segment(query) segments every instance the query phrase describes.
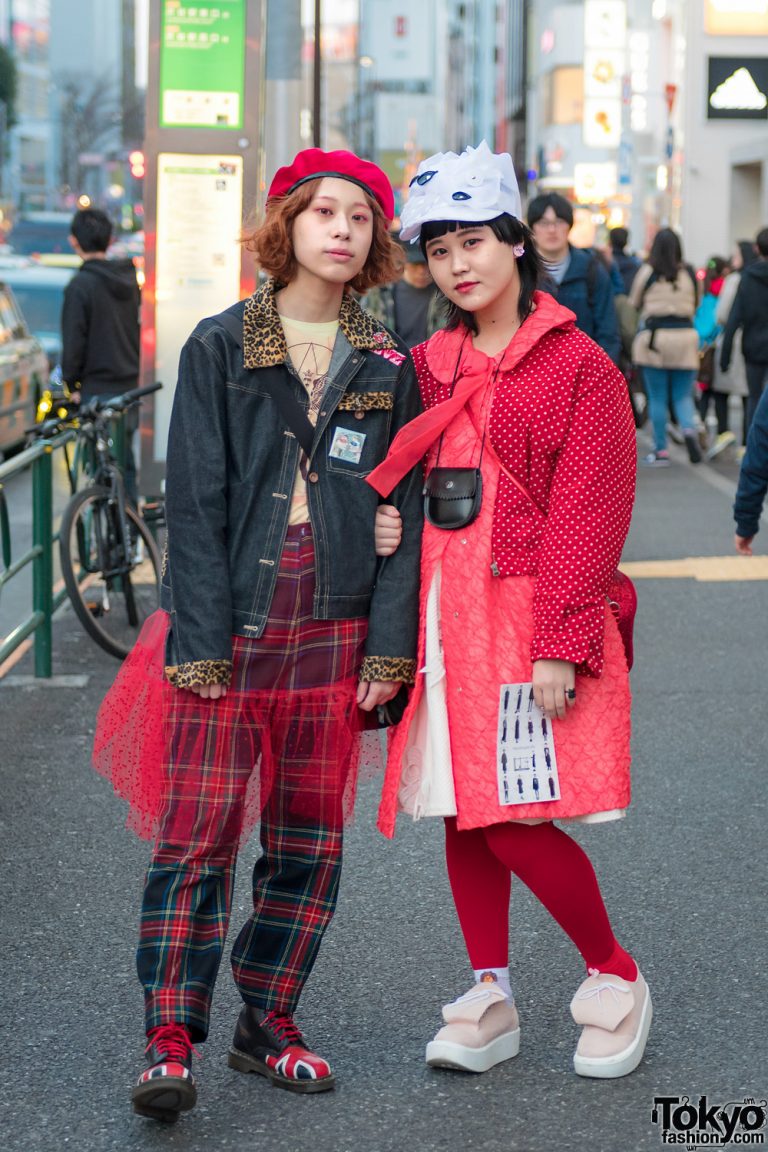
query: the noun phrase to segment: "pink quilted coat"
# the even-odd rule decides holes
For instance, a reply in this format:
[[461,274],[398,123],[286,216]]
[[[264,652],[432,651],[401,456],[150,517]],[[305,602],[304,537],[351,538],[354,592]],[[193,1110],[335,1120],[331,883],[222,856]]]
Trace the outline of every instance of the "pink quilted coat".
[[[423,538],[419,667],[423,667],[425,601],[438,563],[443,568],[440,615],[445,664],[448,716],[459,829],[524,818],[565,818],[627,807],[630,797],[630,690],[622,643],[604,596],[629,528],[635,481],[635,431],[624,379],[600,348],[573,326],[573,314],[542,293],[536,295],[537,307],[496,362],[474,349],[464,330],[440,332],[413,353],[425,407],[435,406],[449,395],[462,340],[461,374],[482,373],[487,379],[444,433],[440,465],[477,465],[485,423],[488,435],[482,458],[484,493],[480,517],[465,530],[443,531],[426,524]],[[531,680],[533,659],[565,659],[577,664],[577,704],[563,721],[552,721],[562,796],[560,800],[532,805],[499,806],[496,777],[496,740],[500,684]],[[404,745],[423,684],[419,676],[405,718],[391,736],[378,824],[385,836],[394,835]],[[529,501],[499,467],[499,460],[525,485],[538,507]]]

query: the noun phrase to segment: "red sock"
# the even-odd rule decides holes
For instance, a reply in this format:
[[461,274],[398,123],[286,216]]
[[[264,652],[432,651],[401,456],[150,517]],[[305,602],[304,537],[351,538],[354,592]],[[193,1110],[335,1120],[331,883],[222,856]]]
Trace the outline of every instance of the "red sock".
[[604,960],[591,966],[599,971],[617,975],[629,981],[633,981],[637,978],[638,972],[637,964],[629,954],[616,941],[613,953]]
[[445,819],[447,868],[455,904],[472,968],[476,970],[487,968],[505,968],[508,964],[509,934],[509,907],[511,883],[510,870],[491,852],[481,828],[458,832],[456,817]]
[[563,831],[550,822],[534,825],[510,823],[492,825],[482,831],[493,854],[525,883],[571,939],[583,957],[587,967],[609,972],[631,981],[636,979],[637,967],[633,959],[615,940],[592,864],[583,849]]

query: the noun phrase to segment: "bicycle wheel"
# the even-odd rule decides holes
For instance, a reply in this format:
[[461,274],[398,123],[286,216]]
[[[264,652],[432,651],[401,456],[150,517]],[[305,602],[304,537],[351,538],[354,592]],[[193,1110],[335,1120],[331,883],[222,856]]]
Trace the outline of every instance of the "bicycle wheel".
[[126,508],[126,516],[136,538],[125,548],[116,507],[110,502],[108,490],[102,487],[91,487],[76,494],[66,508],[62,518],[59,535],[62,575],[72,606],[88,634],[108,653],[118,658],[124,658],[131,649],[145,620],[159,605],[161,561],[155,541],[140,516],[132,508]]

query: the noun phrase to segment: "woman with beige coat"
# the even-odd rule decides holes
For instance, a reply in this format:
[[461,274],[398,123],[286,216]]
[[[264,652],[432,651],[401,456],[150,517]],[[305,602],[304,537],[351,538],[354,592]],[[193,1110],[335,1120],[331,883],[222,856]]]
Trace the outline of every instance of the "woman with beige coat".
[[642,265],[634,280],[629,298],[640,314],[640,327],[633,343],[633,362],[642,367],[654,437],[654,450],[640,462],[647,466],[657,467],[669,465],[665,425],[670,401],[682,430],[691,463],[699,463],[702,457],[695,425],[693,389],[699,362],[699,340],[692,321],[699,299],[694,271],[683,262],[679,238],[672,229],[664,228],[655,237],[646,263]]

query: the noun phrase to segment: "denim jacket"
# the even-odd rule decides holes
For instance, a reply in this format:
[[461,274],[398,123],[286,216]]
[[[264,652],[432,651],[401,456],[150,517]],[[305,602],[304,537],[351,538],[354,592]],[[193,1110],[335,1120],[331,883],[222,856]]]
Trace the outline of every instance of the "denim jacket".
[[[179,688],[230,682],[233,634],[259,638],[267,622],[288,524],[292,493],[301,450],[269,394],[276,387],[289,388],[306,411],[309,397],[290,363],[274,296],[278,286],[269,280],[256,294],[228,310],[243,321],[242,349],[215,317],[201,321],[183,347],[169,433],[166,487],[168,539],[162,582],[162,605],[171,615],[165,676]],[[403,517],[403,541],[393,556],[382,560],[375,556],[374,521],[379,497],[363,479],[385,456],[395,434],[421,411],[412,362],[405,345],[346,294],[307,469],[307,497],[316,555],[315,619],[369,618],[369,628],[360,679],[413,681],[415,675],[421,526],[421,468],[415,468],[400,483],[392,496]],[[359,463],[330,456],[330,448],[337,428],[365,436]]]

